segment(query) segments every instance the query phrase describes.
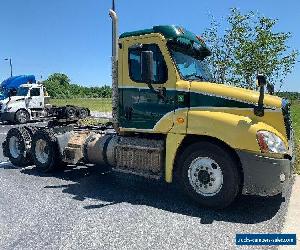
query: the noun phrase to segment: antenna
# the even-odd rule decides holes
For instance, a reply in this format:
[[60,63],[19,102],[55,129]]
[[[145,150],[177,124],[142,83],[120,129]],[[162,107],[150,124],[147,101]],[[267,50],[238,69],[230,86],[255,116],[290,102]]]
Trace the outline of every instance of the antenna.
[[115,11],[115,0],[112,0],[112,10]]

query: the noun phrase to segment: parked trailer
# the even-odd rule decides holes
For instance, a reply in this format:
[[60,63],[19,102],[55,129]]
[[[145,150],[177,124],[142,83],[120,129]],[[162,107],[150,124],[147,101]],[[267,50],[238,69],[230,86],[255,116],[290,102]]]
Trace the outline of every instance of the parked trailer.
[[257,80],[261,91],[257,92],[211,82],[204,61],[211,53],[201,38],[179,26],[156,26],[151,29],[125,33],[118,37],[118,18],[115,10],[109,10],[113,23],[112,90],[113,130],[105,127],[95,131],[88,128],[78,130],[71,126],[57,126],[38,129],[34,128],[14,129],[10,130],[3,145],[4,153],[16,166],[26,166],[33,163],[38,170],[49,172],[65,164],[89,163],[98,166],[109,166],[114,170],[163,180],[168,183],[178,182],[183,191],[202,206],[217,208],[227,207],[235,200],[239,193],[269,196],[277,195],[282,192],[282,187],[290,178],[295,155],[293,149],[293,133],[290,114],[290,105],[286,100],[273,96],[264,94],[265,77],[260,75]]

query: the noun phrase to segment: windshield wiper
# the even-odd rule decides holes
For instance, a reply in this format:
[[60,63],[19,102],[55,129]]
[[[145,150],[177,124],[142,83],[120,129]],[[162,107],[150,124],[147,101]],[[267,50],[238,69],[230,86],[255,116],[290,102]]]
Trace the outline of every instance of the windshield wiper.
[[192,73],[194,74],[186,75],[185,78],[189,80],[191,80],[189,79],[193,77],[195,79],[204,80],[204,78],[196,73]]

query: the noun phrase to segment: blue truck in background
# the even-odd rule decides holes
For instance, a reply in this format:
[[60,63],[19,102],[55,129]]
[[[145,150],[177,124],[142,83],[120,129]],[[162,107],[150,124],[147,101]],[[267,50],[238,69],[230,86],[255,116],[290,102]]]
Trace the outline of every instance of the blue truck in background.
[[0,86],[0,100],[3,100],[11,96],[15,95],[18,89],[22,84],[31,83],[36,83],[36,79],[34,75],[21,75],[17,76],[13,76],[3,81]]

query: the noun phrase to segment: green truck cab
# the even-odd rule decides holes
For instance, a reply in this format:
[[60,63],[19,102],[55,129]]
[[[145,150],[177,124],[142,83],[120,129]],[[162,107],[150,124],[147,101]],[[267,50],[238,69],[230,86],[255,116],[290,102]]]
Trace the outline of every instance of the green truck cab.
[[[260,94],[255,91],[219,84],[211,82],[211,78],[205,59],[211,53],[201,38],[181,27],[175,26],[156,26],[151,29],[125,33],[120,36],[119,45],[118,79],[119,97],[119,115],[120,131],[125,134],[136,133],[162,134],[166,136],[166,163],[165,178],[167,182],[172,182],[175,170],[189,164],[186,178],[196,194],[202,194],[212,196],[212,192],[206,192],[212,184],[208,175],[215,172],[218,177],[218,171],[222,172],[222,167],[217,164],[217,160],[206,155],[214,151],[217,158],[228,154],[228,165],[237,165],[239,177],[235,177],[241,184],[244,193],[260,195],[275,195],[281,192],[282,185],[290,176],[292,172],[293,150],[293,133],[289,111],[290,106],[287,101],[276,96],[264,95],[263,110],[263,115],[257,115],[255,111],[258,107]],[[147,52],[152,57],[150,82],[143,74],[143,66],[146,72],[148,67],[143,65]],[[187,153],[192,156],[195,150],[195,157],[181,157]],[[213,167],[214,163],[219,166],[215,171]],[[197,175],[196,179],[189,175]],[[200,157],[202,153],[206,157]],[[229,162],[235,160],[235,164]]]

